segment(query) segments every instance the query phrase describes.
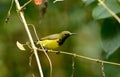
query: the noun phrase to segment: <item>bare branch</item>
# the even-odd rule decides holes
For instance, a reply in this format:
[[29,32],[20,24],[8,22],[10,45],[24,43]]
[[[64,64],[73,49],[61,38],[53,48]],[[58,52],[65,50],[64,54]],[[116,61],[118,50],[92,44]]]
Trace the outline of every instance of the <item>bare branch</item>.
[[[43,77],[43,74],[41,64],[37,53],[37,49],[34,44],[32,37],[27,24],[26,20],[22,11],[19,11],[19,13],[23,23],[28,36],[33,49],[35,56],[38,66],[40,74],[41,77]],[[21,10],[21,7],[18,0],[15,0],[16,5],[18,10]]]
[[[59,53],[67,55],[73,56],[84,59],[96,62],[101,63],[113,65],[118,66],[120,66],[120,63],[111,62],[105,61],[98,59],[96,59],[84,56],[73,53],[71,53],[67,52],[61,51]],[[48,50],[48,52],[53,53],[57,53],[59,51]],[[43,50],[39,49],[37,50],[41,51]]]
[[102,76],[105,77],[104,65],[103,61],[101,64],[102,74]]
[[73,56],[72,59],[72,72],[71,77],[74,77],[75,67],[75,56]]
[[[41,45],[43,52],[44,50],[44,53],[48,60],[50,65],[50,77],[52,77],[52,64],[51,60],[49,56],[46,52],[46,51],[42,45],[40,43],[40,47]],[[32,24],[27,24],[32,26],[36,37],[39,42],[40,40],[38,36],[34,25]]]

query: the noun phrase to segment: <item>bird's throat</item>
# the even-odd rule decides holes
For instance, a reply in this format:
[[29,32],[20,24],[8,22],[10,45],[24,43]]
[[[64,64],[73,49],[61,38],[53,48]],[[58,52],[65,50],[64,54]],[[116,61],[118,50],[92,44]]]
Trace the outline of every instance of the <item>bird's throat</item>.
[[60,44],[58,45],[62,45],[69,36],[65,36],[67,37],[62,37],[64,38],[59,39],[58,43]]

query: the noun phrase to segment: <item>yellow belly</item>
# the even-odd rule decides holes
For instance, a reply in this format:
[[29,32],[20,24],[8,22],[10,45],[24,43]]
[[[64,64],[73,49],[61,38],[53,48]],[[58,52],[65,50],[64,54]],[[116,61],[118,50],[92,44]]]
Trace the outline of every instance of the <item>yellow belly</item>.
[[57,41],[60,39],[55,39],[57,40],[45,40],[37,42],[38,45],[39,43],[43,45],[41,46],[43,46],[49,49],[54,49],[58,47],[59,47],[59,45]]

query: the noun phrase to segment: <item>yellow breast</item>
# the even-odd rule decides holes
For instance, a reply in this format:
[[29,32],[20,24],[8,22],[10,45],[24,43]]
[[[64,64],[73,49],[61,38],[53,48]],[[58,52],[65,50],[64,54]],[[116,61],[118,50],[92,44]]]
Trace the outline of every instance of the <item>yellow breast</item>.
[[43,46],[49,49],[54,49],[58,47],[59,47],[58,40],[60,39],[57,39],[53,40],[45,40],[37,42],[38,45],[39,43],[43,45],[41,46]]

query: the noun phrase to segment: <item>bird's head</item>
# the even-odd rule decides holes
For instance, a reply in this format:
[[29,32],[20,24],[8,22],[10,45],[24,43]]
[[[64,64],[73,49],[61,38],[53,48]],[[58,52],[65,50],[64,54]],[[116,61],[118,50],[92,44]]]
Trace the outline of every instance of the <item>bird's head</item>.
[[63,37],[68,37],[75,34],[77,33],[72,33],[69,31],[63,31],[59,34]]
[[72,33],[69,31],[62,31],[60,34],[61,39],[62,38],[66,38],[65,39],[72,35],[76,34],[77,33]]
[[59,45],[62,45],[67,38],[72,35],[76,33],[72,33],[68,31],[63,31],[59,34],[60,36],[60,38],[58,42],[59,42]]

